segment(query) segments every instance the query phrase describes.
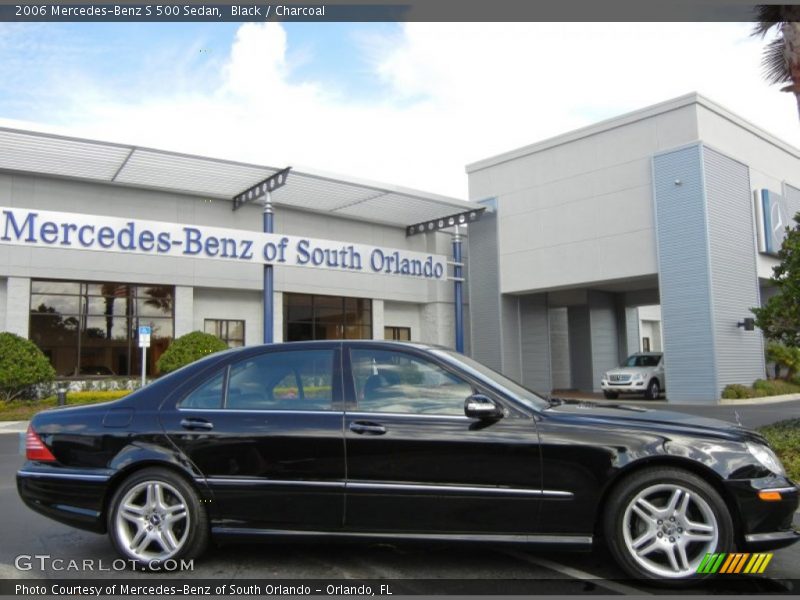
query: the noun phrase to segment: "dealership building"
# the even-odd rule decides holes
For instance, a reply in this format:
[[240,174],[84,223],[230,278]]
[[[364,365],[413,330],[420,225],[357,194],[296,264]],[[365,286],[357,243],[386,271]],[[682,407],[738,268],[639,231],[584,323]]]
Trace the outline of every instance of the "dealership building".
[[800,208],[800,151],[698,94],[691,94],[468,165],[470,198],[493,209],[471,228],[469,276],[473,356],[536,389],[569,388],[598,391],[603,374],[644,344],[637,307],[659,305],[668,399],[680,402],[713,402],[728,383],[750,383],[765,376],[764,341],[758,330],[748,330],[744,322],[771,292],[768,282],[787,226]]
[[131,146],[0,128],[0,329],[30,338],[46,353],[60,377],[137,375],[142,367],[136,333],[145,325],[153,333],[145,370],[155,376],[157,359],[173,338],[198,329],[218,335],[231,346],[310,339],[390,339],[420,341],[456,347],[537,390],[568,389],[598,391],[602,375],[632,351],[665,350],[668,399],[681,402],[715,402],[727,383],[749,383],[765,374],[762,335],[741,325],[770,292],[768,281],[785,228],[800,207],[800,152],[703,97],[692,94],[467,166],[470,201],[314,172],[271,168]]

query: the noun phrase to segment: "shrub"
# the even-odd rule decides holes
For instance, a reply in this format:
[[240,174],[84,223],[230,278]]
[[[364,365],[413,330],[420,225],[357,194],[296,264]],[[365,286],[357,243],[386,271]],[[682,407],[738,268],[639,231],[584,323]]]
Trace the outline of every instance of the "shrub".
[[778,379],[776,380],[766,380],[758,379],[753,384],[753,388],[757,391],[759,396],[772,396],[788,394],[792,394],[800,392],[800,387],[790,382]]
[[227,344],[214,335],[198,331],[194,331],[174,340],[157,362],[157,366],[160,372],[169,373],[213,353],[228,349]]
[[[800,348],[792,346],[788,346],[774,341],[770,341],[767,346],[767,359],[787,371],[786,379],[791,380],[800,370]],[[778,370],[776,367],[776,376],[778,376]]]
[[729,384],[724,389],[722,393],[722,398],[727,399],[742,399],[755,397],[754,391],[749,387],[739,384]]
[[758,429],[767,439],[769,443],[778,455],[785,467],[790,478],[794,479],[795,481],[800,480],[800,419],[790,419],[767,426]]
[[9,332],[0,332],[0,399],[8,402],[19,396],[35,385],[51,381],[55,376],[55,371],[47,358],[33,342]]
[[[132,390],[118,390],[114,391],[89,391],[67,392],[67,405],[73,405],[92,404],[111,401],[124,397],[130,394]],[[57,405],[57,396],[49,396],[40,402],[45,406],[53,406]]]

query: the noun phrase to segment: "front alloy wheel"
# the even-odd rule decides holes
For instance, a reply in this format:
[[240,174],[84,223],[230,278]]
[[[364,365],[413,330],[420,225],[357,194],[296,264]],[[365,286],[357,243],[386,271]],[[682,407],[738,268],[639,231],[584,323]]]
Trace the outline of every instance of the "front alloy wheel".
[[695,577],[697,569],[706,554],[724,551],[732,547],[732,522],[725,503],[711,486],[693,474],[679,469],[662,468],[640,472],[624,482],[612,498],[607,511],[606,532],[611,549],[621,566],[636,578],[661,579],[675,582]]
[[198,554],[206,544],[208,528],[205,513],[201,506],[196,492],[181,478],[166,469],[147,469],[134,474],[120,486],[112,501],[108,524],[109,534],[117,550],[140,566],[146,567],[169,559],[186,558]]
[[653,400],[657,400],[660,395],[660,387],[658,381],[654,379],[650,381],[646,390],[646,395],[647,399]]

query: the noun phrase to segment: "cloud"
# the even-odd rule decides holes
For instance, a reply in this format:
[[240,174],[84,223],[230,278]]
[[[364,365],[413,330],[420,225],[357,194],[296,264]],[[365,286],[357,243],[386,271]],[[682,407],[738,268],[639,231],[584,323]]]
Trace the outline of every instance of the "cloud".
[[[240,25],[225,55],[205,66],[203,84],[193,74],[164,71],[160,80],[128,87],[107,88],[89,69],[72,75],[80,87],[61,81],[48,93],[60,103],[58,111],[32,115],[30,120],[47,122],[73,134],[277,166],[290,164],[374,179],[466,198],[467,181],[464,164],[635,109],[696,90],[793,143],[800,144],[800,136],[794,100],[763,82],[759,66],[761,41],[749,38],[749,25],[704,23],[586,24],[515,23],[401,24],[388,35],[360,37],[357,41],[364,61],[373,71],[375,88],[367,101],[311,79],[299,80],[293,71],[292,50],[285,29],[278,23]],[[188,71],[199,68],[194,58],[175,62]],[[340,64],[341,73],[364,65]]]

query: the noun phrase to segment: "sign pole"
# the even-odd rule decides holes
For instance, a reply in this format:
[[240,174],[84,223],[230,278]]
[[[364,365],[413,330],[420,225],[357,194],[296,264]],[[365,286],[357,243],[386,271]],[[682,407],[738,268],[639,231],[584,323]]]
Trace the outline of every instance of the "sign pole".
[[139,345],[142,350],[141,377],[141,387],[144,387],[146,382],[146,363],[147,349],[150,345],[150,341],[152,330],[151,326],[139,326],[138,331]]
[[454,297],[455,319],[455,348],[457,352],[464,353],[464,348],[463,300],[463,274],[462,251],[462,237],[460,231],[459,225],[455,225],[455,231],[452,239],[454,267]]
[[145,387],[146,365],[146,354],[147,350],[146,346],[142,346],[142,357],[141,380],[141,387]]
[[[272,264],[264,264],[263,283],[263,343],[270,344],[274,342],[274,332],[273,328],[274,320],[274,276]],[[271,197],[271,193],[267,191],[265,197],[264,203],[263,224],[264,233],[274,233],[274,212]]]
[[[284,186],[288,177],[291,167],[287,167],[237,195],[233,199],[233,211],[238,210],[241,206],[264,196],[263,227],[264,233],[270,234],[274,233],[274,214],[271,196],[272,192]],[[263,344],[270,344],[274,342],[274,291],[273,264],[265,264],[263,271]]]

